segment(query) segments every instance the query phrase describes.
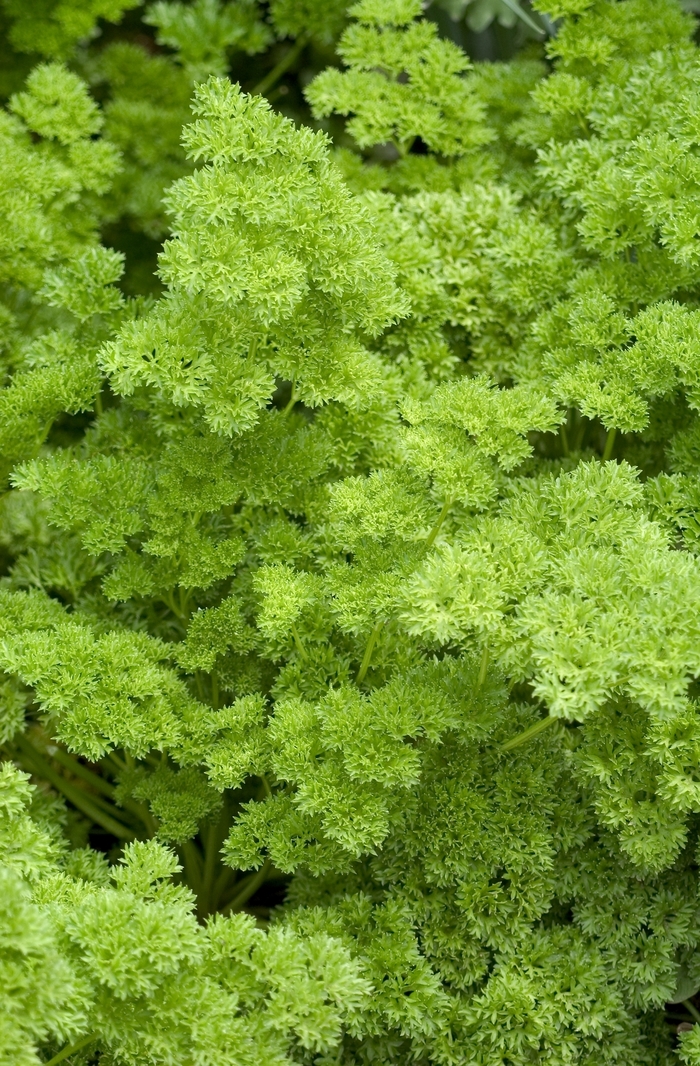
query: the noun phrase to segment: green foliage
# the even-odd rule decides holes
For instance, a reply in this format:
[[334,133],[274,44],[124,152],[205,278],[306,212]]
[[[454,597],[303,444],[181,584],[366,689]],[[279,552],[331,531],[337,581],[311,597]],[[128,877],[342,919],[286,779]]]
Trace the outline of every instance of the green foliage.
[[403,156],[419,135],[431,150],[449,156],[458,156],[489,139],[489,134],[483,125],[481,108],[461,74],[470,67],[463,52],[450,42],[438,40],[437,29],[428,21],[416,19],[421,12],[420,0],[363,0],[349,9],[357,19],[340,38],[338,50],[349,70],[345,72],[329,69],[318,76],[307,92],[314,114],[322,117],[334,111],[352,117],[346,127],[360,147],[391,141]]
[[51,853],[41,866],[36,862],[30,879],[6,841],[33,833],[32,854],[50,848],[49,835],[26,812],[30,795],[25,776],[8,766],[3,768],[0,840],[4,852],[2,910],[3,996],[2,1062],[40,1063],[31,1046],[34,1039],[60,1043],[68,1036],[87,1035],[79,1044],[100,1042],[117,1061],[134,1064],[144,1061],[173,1062],[185,1056],[201,1065],[223,1053],[242,1062],[289,1062],[295,1048],[324,1052],[337,1045],[342,1019],[357,1012],[366,995],[366,985],[343,946],[320,932],[302,939],[286,928],[263,933],[248,915],[219,917],[204,929],[192,915],[190,890],[170,883],[178,868],[174,854],[152,841],[129,845],[119,866],[109,869],[105,863],[81,861],[80,854]]
[[[9,111],[3,114],[0,135],[0,151],[3,160],[0,211],[3,222],[0,252],[3,387],[0,396],[3,467],[6,476],[9,462],[37,451],[55,418],[63,412],[74,413],[91,407],[100,384],[93,352],[103,326],[101,318],[121,308],[121,295],[110,286],[121,274],[121,258],[97,244],[98,195],[104,192],[119,165],[119,153],[109,141],[97,137],[103,118],[78,77],[57,63],[35,67],[24,91],[12,97]],[[78,343],[77,328],[86,324],[82,346]],[[50,308],[65,308],[69,315],[50,314]]]
[[[243,97],[236,88],[213,80],[195,90],[195,119],[184,140],[190,157],[210,163],[173,187],[168,198],[174,218],[173,236],[160,255],[160,276],[169,286],[169,297],[103,349],[100,362],[119,393],[130,396],[139,385],[156,386],[172,403],[199,407],[211,428],[231,435],[251,428],[272,394],[276,377],[294,380],[298,398],[313,407],[334,398],[356,403],[380,377],[352,330],[375,336],[405,306],[393,286],[389,264],[360,239],[365,216],[350,198],[328,160],[324,136],[293,128],[291,122],[273,114],[264,100]],[[322,335],[325,350],[322,357],[313,348]],[[194,315],[200,324],[196,335],[191,328]]]
[[102,19],[117,23],[128,9],[139,6],[141,0],[63,0],[39,0],[29,6],[19,0],[2,0],[2,10],[10,21],[8,36],[10,44],[20,52],[37,53],[45,57],[61,59],[70,57],[77,42],[96,34],[98,20]]
[[346,0],[325,0],[324,4],[316,0],[270,0],[269,9],[271,21],[279,37],[305,38],[309,37],[321,44],[329,44],[337,38],[345,23],[347,5]]
[[211,74],[220,75],[225,73],[228,66],[226,52],[233,47],[244,50],[251,55],[264,50],[271,40],[270,30],[261,22],[255,3],[244,2],[224,6],[217,0],[199,0],[189,7],[182,3],[160,0],[148,9],[145,21],[157,27],[156,41],[175,50],[179,62],[193,81],[199,81]]
[[45,55],[0,113],[0,474],[0,1064],[211,1065],[218,1062],[353,1066],[665,1066],[700,1063],[696,998],[700,984],[698,841],[700,806],[700,404],[697,79],[700,63],[689,7],[674,0],[553,0],[446,5],[474,25],[532,19],[529,46],[507,63],[473,63],[412,0],[363,0],[359,3],[160,2],[96,37],[96,18],[117,20],[124,8],[5,5],[8,49]]

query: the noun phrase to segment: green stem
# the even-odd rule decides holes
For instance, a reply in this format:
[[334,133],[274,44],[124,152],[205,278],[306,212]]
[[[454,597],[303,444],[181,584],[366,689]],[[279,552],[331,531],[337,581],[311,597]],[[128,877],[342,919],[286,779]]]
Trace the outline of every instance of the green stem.
[[[143,761],[149,764],[154,770],[158,770],[167,765],[167,757],[165,752],[160,752],[160,758],[158,758],[150,752],[141,757]],[[129,764],[129,768],[132,772],[136,770],[136,763],[130,755],[129,757],[133,761]]]
[[[189,616],[189,606],[191,598],[191,590],[180,586],[179,589],[180,613],[181,618],[186,621]],[[198,517],[192,524],[196,526],[200,518]]]
[[536,24],[532,18],[524,11],[517,0],[503,0],[503,3],[520,19],[529,27],[542,37],[546,36],[546,30]]
[[559,719],[551,715],[539,720],[527,729],[502,745],[501,750],[505,752],[520,746],[552,725]]
[[218,856],[220,821],[218,820],[210,825],[206,837],[204,866],[200,892],[198,896],[198,911],[201,918],[212,911],[212,894],[216,864]]
[[285,417],[291,412],[297,401],[296,382],[292,382],[292,386],[289,401],[285,406],[282,411],[282,416]]
[[412,136],[405,140],[392,139],[389,143],[393,144],[397,151],[400,158],[405,158],[410,152],[417,139],[417,136]]
[[570,453],[568,440],[567,425],[565,421],[560,427],[560,437],[562,446],[562,450],[564,457],[569,457]]
[[369,637],[358,673],[356,677],[356,683],[359,684],[363,681],[369,668],[373,651],[381,629],[383,622],[379,620],[373,629]]
[[[149,837],[154,837],[158,832],[158,823],[146,806],[133,800],[122,800],[119,806],[131,811],[144,823]],[[99,762],[106,762],[113,774],[119,775],[128,773],[130,767],[114,752],[110,752],[109,755],[103,755]]]
[[196,895],[199,895],[202,887],[202,861],[200,853],[193,841],[189,840],[181,845],[181,850],[183,855],[186,879],[189,886]]
[[179,613],[174,601],[172,590],[168,590],[160,595],[161,600],[171,612],[174,615],[179,618]]
[[584,415],[579,414],[579,418],[573,450],[574,452],[578,452],[582,450],[588,425],[588,421]]
[[[158,829],[158,822],[145,804],[136,801],[130,798],[124,798],[119,802],[119,807],[134,814],[143,824],[149,837],[154,837]],[[124,769],[119,772],[123,773]]]
[[75,776],[85,781],[97,790],[112,799],[114,794],[114,788],[103,778],[89,770],[80,763],[73,757],[58,747],[56,750],[52,752],[47,750],[47,755],[52,759],[58,762],[67,769]]
[[236,871],[229,867],[224,867],[213,884],[211,902],[211,914],[218,910],[218,905],[221,897],[227,889],[232,878],[235,880]]
[[195,669],[194,675],[199,701],[203,703],[205,702],[205,693],[203,680],[202,676],[201,671]]
[[219,703],[219,695],[218,676],[214,670],[211,674],[211,700],[213,709],[218,711]]
[[251,91],[251,95],[265,95],[294,63],[301,53],[308,42],[308,38],[306,34],[301,34],[290,48],[280,60],[256,86]]
[[139,828],[138,823],[142,821],[141,816],[126,806],[119,806],[107,800],[102,795],[93,795],[86,793],[77,785],[74,786],[82,795],[86,795],[89,801],[104,812],[109,817],[116,817],[118,821],[123,822],[136,831]]
[[432,546],[442,526],[452,504],[452,498],[447,498],[443,505],[441,512],[436,522],[425,541],[425,548],[428,549]]
[[119,805],[137,817],[143,824],[149,837],[154,837],[158,829],[158,822],[145,805],[130,799],[124,798]]
[[609,461],[612,457],[615,441],[617,431],[616,427],[612,427],[608,432],[602,458],[603,462]]
[[111,814],[103,810],[79,788],[70,784],[47,763],[38,753],[32,744],[20,734],[14,739],[16,744],[33,773],[49,782],[59,791],[79,810],[97,824],[121,840],[134,840],[137,835],[133,828],[126,826]]
[[105,762],[112,765],[113,772],[120,773],[124,773],[127,769],[126,763],[117,755],[115,751],[111,751],[102,757],[101,762]]
[[488,644],[485,643],[483,648],[477,684],[477,692],[481,689],[486,680],[489,658],[489,651]]
[[88,1045],[97,1039],[93,1034],[89,1034],[71,1045],[64,1048],[44,1064],[44,1066],[54,1066]]
[[[176,602],[174,589],[168,590],[160,594],[159,598],[185,628],[189,617],[189,607],[192,590],[183,588],[181,585],[177,592],[177,597],[179,604]],[[199,516],[195,516],[192,523],[195,528],[199,520]]]
[[268,858],[260,869],[255,873],[244,879],[241,888],[231,900],[226,904],[221,913],[226,914],[231,914],[239,911],[265,881],[268,875],[272,865],[271,860]]
[[38,440],[35,448],[33,457],[36,458],[52,427],[55,419],[51,417],[45,424],[41,437]]
[[[47,755],[68,769],[71,774],[78,777],[113,800],[114,794],[114,787],[106,780],[86,768],[73,757],[58,747],[53,753],[47,751]],[[147,828],[150,836],[154,835],[157,829],[155,821],[148,810],[141,804],[129,799],[124,799],[117,809],[125,811],[131,814]],[[114,803],[102,800],[99,796],[93,799],[111,814]],[[106,755],[101,761],[111,761],[113,766],[119,766]]]
[[304,663],[308,663],[308,656],[305,649],[295,624],[291,624],[291,629],[292,635],[300,657]]
[[690,1000],[683,1000],[682,1002],[684,1007],[686,1008],[696,1022],[700,1022],[700,1013]]

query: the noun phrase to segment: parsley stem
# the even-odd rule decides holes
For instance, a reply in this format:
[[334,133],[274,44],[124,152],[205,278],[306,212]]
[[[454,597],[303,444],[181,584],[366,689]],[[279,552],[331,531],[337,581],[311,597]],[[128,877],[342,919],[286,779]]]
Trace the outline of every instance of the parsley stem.
[[489,651],[488,644],[485,642],[482,652],[480,667],[477,683],[477,691],[481,689],[486,679],[489,660]]
[[585,416],[574,410],[574,423],[576,427],[576,433],[572,451],[576,453],[582,450],[585,437],[588,426],[588,421]]
[[291,624],[291,629],[292,635],[300,657],[304,663],[308,663],[308,657],[302,641],[295,624]]
[[288,402],[283,409],[282,412],[283,417],[285,417],[291,412],[297,401],[296,382],[292,382],[290,397]]
[[60,748],[57,748],[52,751],[47,749],[47,754],[54,760],[58,762],[66,768],[75,776],[81,778],[108,797],[112,800],[114,793],[114,788],[103,778],[84,767],[79,761]]
[[114,816],[118,813],[115,807],[114,814],[105,812],[99,805],[96,798],[90,797],[78,787],[70,784],[41,757],[34,747],[23,735],[19,734],[14,741],[31,772],[49,782],[60,792],[79,810],[94,822],[121,840],[134,840],[137,835],[134,829],[125,825]]
[[609,461],[612,456],[617,431],[616,427],[612,427],[607,434],[606,441],[602,458],[603,462]]
[[44,1064],[44,1066],[54,1066],[73,1054],[95,1041],[96,1037],[92,1034],[88,1034],[73,1044],[64,1048]]
[[212,889],[211,907],[210,913],[218,912],[219,906],[219,901],[221,897],[230,886],[231,879],[235,879],[235,872],[231,867],[223,866],[214,883]]
[[[96,774],[88,769],[74,757],[60,748],[53,751],[47,750],[48,755],[67,769],[74,776],[80,778],[107,797],[107,802],[99,797],[93,797],[94,802],[106,809],[111,814],[114,807],[114,786],[104,778]],[[145,826],[150,836],[154,836],[157,826],[147,807],[130,799],[124,798],[116,809],[122,814],[128,812]],[[101,761],[116,764],[107,754]]]
[[173,590],[171,589],[159,595],[161,600],[181,624],[186,623],[187,617],[182,610],[182,595],[180,594],[180,605],[179,608],[175,601]]
[[700,1022],[700,1013],[694,1005],[690,1000],[683,1000],[682,1002],[684,1007],[686,1008],[696,1022]]
[[239,891],[224,907],[221,913],[225,914],[230,914],[239,911],[265,881],[272,866],[271,860],[268,857],[261,868],[255,873],[244,879],[242,883]]
[[105,762],[112,765],[118,773],[123,773],[128,769],[126,764],[118,755],[114,749],[102,757],[101,762]]
[[[158,823],[146,805],[125,797],[120,801],[120,807],[135,814],[146,828],[149,837],[154,837],[158,829]],[[133,764],[130,768],[117,754],[114,750],[102,757],[100,762],[107,765],[118,776],[134,769]],[[164,751],[162,757],[167,763],[167,756]]]
[[[179,590],[180,612],[181,617],[186,620],[189,614],[189,605],[191,597],[191,590],[180,585]],[[192,523],[196,526],[198,523],[198,519]]]
[[202,858],[199,850],[193,840],[188,840],[180,845],[183,858],[185,877],[188,885],[197,896],[200,894],[202,885]]
[[424,543],[425,548],[428,549],[432,546],[440,530],[452,504],[452,498],[448,497],[445,501],[439,516],[437,520]]
[[383,623],[379,620],[373,629],[368,640],[360,667],[356,679],[356,683],[359,684],[364,680],[369,667],[373,651]]
[[531,726],[505,743],[500,746],[502,751],[509,751],[523,744],[546,729],[557,721],[556,717],[550,715],[539,720]]
[[200,891],[198,895],[198,910],[201,918],[212,911],[212,896],[220,833],[220,818],[209,826],[204,844],[204,867]]
[[251,95],[265,95],[294,63],[301,53],[308,42],[308,38],[306,34],[301,34],[294,43],[275,66],[271,69],[265,77],[259,81],[251,91]]
[[503,3],[520,19],[531,29],[542,37],[546,36],[546,30],[542,27],[537,25],[534,21],[523,9],[517,0],[503,0]]

